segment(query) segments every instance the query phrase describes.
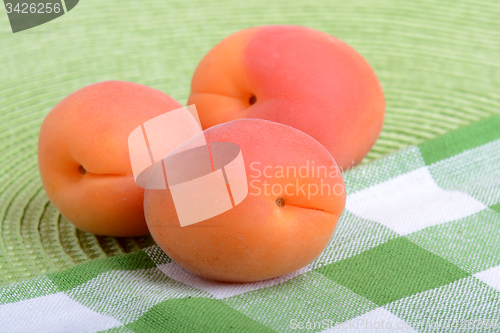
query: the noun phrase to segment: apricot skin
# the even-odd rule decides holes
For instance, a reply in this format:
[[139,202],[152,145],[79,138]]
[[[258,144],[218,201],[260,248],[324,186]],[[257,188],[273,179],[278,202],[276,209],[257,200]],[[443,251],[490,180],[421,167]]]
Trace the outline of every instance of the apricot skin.
[[145,220],[143,206],[143,196],[144,190],[135,184],[128,149],[128,136],[133,129],[150,119],[181,106],[178,102],[160,91],[135,83],[119,81],[106,81],[87,86],[67,96],[51,110],[44,120],[39,134],[38,153],[39,169],[43,185],[50,200],[69,221],[82,230],[99,235],[124,236],[135,236],[149,234]]
[[200,62],[193,76],[188,104],[196,104],[203,129],[225,122],[242,118],[259,118],[282,123],[299,129],[310,135],[326,147],[343,170],[359,163],[375,143],[382,129],[385,105],[382,88],[373,70],[363,57],[350,46],[334,37],[306,27],[277,25],[249,28],[229,36],[216,45]]
[[[146,189],[144,197],[145,216],[151,233],[157,243],[177,264],[194,273],[210,279],[229,282],[247,282],[264,280],[292,272],[305,266],[319,256],[329,242],[345,204],[345,186],[335,161],[324,147],[308,135],[291,127],[277,123],[258,119],[241,119],[209,128],[204,132],[207,142],[232,142],[239,145],[244,161],[248,183],[252,182],[247,196],[239,205],[219,215],[195,224],[180,227],[170,189]],[[282,176],[279,172],[280,167],[298,167],[307,165],[307,161],[315,167],[322,166],[337,172],[338,176],[328,177],[318,177],[304,171],[296,176],[292,171]],[[296,187],[320,183],[331,185],[332,191],[308,196]],[[152,174],[164,172],[160,163]],[[268,183],[266,195],[264,181]],[[274,193],[269,190],[275,184]],[[336,185],[336,195],[332,190]],[[197,209],[193,200],[193,209]]]

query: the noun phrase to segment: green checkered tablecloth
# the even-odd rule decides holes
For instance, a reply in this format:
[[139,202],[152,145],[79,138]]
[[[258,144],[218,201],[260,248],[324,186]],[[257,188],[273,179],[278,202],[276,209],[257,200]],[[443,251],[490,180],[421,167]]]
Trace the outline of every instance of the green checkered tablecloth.
[[326,250],[309,266],[288,275],[260,282],[240,284],[214,282],[194,275],[174,263],[155,245],[138,252],[106,259],[94,260],[72,268],[9,286],[0,289],[0,332],[292,332],[296,331],[333,332],[353,329],[360,331],[441,332],[479,329],[492,332],[500,332],[500,115],[496,115],[459,130],[415,146],[410,147],[344,174],[348,193],[346,209]]

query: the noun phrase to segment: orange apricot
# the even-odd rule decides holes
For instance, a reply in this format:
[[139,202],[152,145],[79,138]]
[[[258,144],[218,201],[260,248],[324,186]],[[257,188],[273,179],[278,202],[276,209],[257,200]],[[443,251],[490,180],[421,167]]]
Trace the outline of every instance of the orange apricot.
[[[185,188],[194,191],[186,207],[193,213],[221,204],[222,197],[211,187],[214,182],[202,184],[201,180],[221,171],[228,187],[226,194],[232,197],[228,210],[209,218],[182,227],[180,219],[182,215],[176,208],[180,207],[175,198],[174,188],[178,184],[168,172],[168,156],[153,170],[144,195],[144,207],[147,224],[156,242],[177,264],[194,273],[213,280],[232,282],[249,282],[271,278],[295,271],[309,264],[323,251],[331,238],[345,204],[346,196],[344,183],[339,169],[331,155],[321,144],[310,136],[292,127],[269,121],[257,119],[239,119],[211,127],[202,133],[210,147],[211,158],[207,157],[208,169],[192,177],[176,176],[184,179]],[[219,163],[215,151],[222,143],[232,143],[239,147],[243,162],[241,167],[245,170],[244,189],[238,184],[234,187],[237,166]],[[173,164],[182,170],[203,164],[192,159],[183,166],[181,158]],[[196,136],[177,148],[190,145],[201,149],[198,144],[192,145]],[[159,183],[150,186],[153,179],[162,179],[163,190]],[[205,205],[211,198],[213,205]],[[188,149],[186,156],[193,156]]]
[[225,122],[242,118],[259,118],[282,123],[296,128],[310,135],[326,147],[342,170],[358,164],[375,143],[382,129],[385,105],[382,88],[373,70],[365,59],[353,48],[336,38],[325,33],[301,26],[274,25],[249,28],[233,34],[218,43],[200,62],[193,76],[188,104],[196,104],[203,129]]
[[56,105],[45,118],[41,127],[38,146],[38,155],[39,169],[43,185],[49,198],[62,214],[78,228],[98,235],[129,236],[145,235],[149,233],[144,216],[143,203],[144,189],[136,185],[129,155],[128,138],[132,130],[152,118],[182,106],[176,100],[157,90],[135,83],[119,81],[106,81],[87,86],[69,95]]

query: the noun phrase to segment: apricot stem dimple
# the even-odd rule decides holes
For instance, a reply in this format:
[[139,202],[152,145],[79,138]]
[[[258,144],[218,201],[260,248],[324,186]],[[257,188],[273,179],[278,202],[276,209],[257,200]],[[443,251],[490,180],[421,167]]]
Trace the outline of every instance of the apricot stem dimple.
[[284,207],[285,202],[283,198],[277,198],[276,201],[277,206],[280,207]]
[[255,95],[251,95],[253,96],[250,96],[249,100],[249,104],[252,105],[256,103],[257,99]]
[[85,175],[86,173],[86,172],[85,168],[81,165],[78,167],[78,171],[81,175]]

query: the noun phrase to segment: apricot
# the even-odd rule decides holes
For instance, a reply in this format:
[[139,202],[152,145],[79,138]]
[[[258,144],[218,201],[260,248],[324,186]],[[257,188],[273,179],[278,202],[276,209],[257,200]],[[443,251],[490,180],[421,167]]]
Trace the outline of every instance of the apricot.
[[117,81],[106,81],[87,86],[67,96],[50,111],[44,120],[40,132],[38,146],[38,154],[39,170],[44,188],[49,198],[62,214],[78,228],[98,235],[129,236],[145,235],[149,233],[144,215],[143,204],[144,189],[136,185],[129,155],[128,138],[132,130],[152,118],[181,107],[177,101],[162,92],[136,83]]
[[325,33],[301,26],[274,25],[250,28],[234,33],[217,44],[200,62],[193,76],[188,104],[196,104],[203,129],[225,122],[242,118],[260,118],[285,124],[296,128],[310,135],[326,147],[342,170],[358,164],[375,143],[382,129],[385,105],[382,88],[373,70],[365,59],[353,48],[336,38]]
[[[299,130],[279,123],[257,119],[239,119],[211,127],[202,133],[208,146],[200,147],[195,136],[177,148],[181,152],[172,156],[174,163],[166,156],[152,172],[144,196],[144,210],[149,229],[156,242],[177,264],[194,273],[213,280],[232,282],[249,282],[272,278],[297,270],[307,265],[319,256],[329,242],[345,205],[346,193],[341,173],[330,153],[316,140]],[[229,209],[219,214],[196,223],[182,226],[172,190],[179,182],[172,180],[183,178],[190,190],[198,190],[198,195],[192,195],[188,208],[196,213],[206,208],[208,186],[202,186],[200,180],[222,170],[227,186],[227,190],[231,198]],[[243,184],[247,191],[235,185],[234,177],[237,166],[229,166],[229,158],[217,156],[216,151],[225,144],[231,149],[238,147],[232,156],[236,156],[240,151],[246,176]],[[209,152],[208,167],[201,167],[206,161],[190,159],[181,156],[193,156],[192,152],[205,149]],[[168,173],[171,164],[182,170],[201,166],[197,173],[189,170],[190,176]],[[221,205],[219,193],[213,188],[213,205]],[[186,150],[190,145],[197,148]]]

